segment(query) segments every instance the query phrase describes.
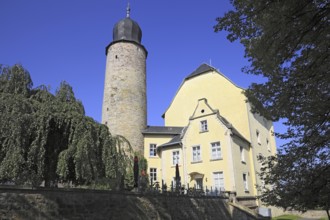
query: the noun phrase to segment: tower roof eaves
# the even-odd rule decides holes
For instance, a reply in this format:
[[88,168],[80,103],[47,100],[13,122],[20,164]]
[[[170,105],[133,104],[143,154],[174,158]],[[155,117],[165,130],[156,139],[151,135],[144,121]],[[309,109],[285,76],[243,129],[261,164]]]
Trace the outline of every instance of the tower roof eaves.
[[121,39],[119,40],[113,41],[106,46],[105,51],[106,56],[108,52],[108,49],[111,45],[121,42],[133,43],[134,44],[141,47],[145,52],[146,54],[146,58],[148,54],[148,52],[145,47],[141,44],[131,40]]

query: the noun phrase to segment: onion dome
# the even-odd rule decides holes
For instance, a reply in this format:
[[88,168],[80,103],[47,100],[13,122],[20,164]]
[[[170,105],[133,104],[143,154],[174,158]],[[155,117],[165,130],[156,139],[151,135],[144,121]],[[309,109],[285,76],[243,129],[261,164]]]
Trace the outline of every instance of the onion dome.
[[114,26],[113,31],[113,42],[125,40],[123,41],[131,41],[141,44],[142,34],[141,28],[139,27],[138,23],[131,19],[130,16],[130,8],[128,4],[127,11],[127,17],[121,20]]

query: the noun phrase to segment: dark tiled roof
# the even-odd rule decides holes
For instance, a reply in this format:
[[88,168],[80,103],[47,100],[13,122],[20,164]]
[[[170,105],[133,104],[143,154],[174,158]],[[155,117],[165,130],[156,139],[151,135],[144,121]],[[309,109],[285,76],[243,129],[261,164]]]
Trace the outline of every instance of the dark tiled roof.
[[170,134],[174,135],[181,134],[183,127],[176,127],[158,126],[147,126],[147,128],[141,133],[146,134]]
[[113,29],[113,41],[118,41],[124,39],[128,41],[133,41],[139,44],[141,43],[142,33],[141,29],[138,24],[138,23],[128,17],[121,20],[117,23],[116,24]]
[[157,147],[162,148],[172,146],[178,144],[182,143],[181,142],[181,135],[177,135],[173,137],[170,141],[159,146]]
[[185,78],[186,80],[201,74],[206,72],[216,70],[216,69],[212,67],[207,64],[203,64],[201,65],[193,72]]

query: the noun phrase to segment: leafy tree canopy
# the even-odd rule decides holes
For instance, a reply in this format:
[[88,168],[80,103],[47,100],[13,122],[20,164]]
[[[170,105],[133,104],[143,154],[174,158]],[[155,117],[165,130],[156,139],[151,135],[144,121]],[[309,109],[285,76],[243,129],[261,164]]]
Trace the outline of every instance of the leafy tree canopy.
[[34,88],[29,72],[20,65],[15,65],[11,67],[0,65],[0,182],[13,182],[17,184],[31,184],[37,186],[44,180],[46,186],[50,186],[54,182],[69,182],[87,185],[105,179],[117,179],[116,184],[123,184],[122,179],[129,179],[128,174],[132,168],[131,159],[128,153],[131,149],[124,137],[112,137],[106,126],[98,123],[89,117],[85,116],[84,108],[81,102],[75,98],[72,87],[67,82],[62,82],[54,95],[50,93],[47,87],[41,86]]
[[234,10],[229,11],[222,17],[217,18],[218,23],[214,28],[216,32],[224,30],[228,32],[227,38],[231,41],[239,40],[245,46],[245,57],[250,61],[250,66],[244,67],[243,71],[249,74],[262,75],[268,80],[264,83],[259,84],[253,83],[245,92],[254,111],[274,121],[284,118],[288,129],[285,133],[277,134],[280,138],[289,139],[277,156],[264,161],[265,168],[260,176],[268,183],[274,186],[272,190],[268,190],[263,194],[262,199],[269,204],[303,210],[319,206],[329,210],[330,192],[330,133],[329,129],[330,125],[330,72],[329,46],[330,38],[330,2],[326,0],[267,0],[263,1],[255,0],[231,0]]

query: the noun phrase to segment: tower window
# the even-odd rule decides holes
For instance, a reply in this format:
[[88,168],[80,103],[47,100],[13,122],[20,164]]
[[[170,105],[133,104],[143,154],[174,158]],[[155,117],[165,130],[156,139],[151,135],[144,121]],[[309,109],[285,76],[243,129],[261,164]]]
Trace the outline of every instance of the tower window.
[[200,128],[201,132],[205,132],[208,131],[208,127],[207,120],[204,120],[200,122]]
[[119,56],[115,55],[115,58],[118,59],[118,57]]

